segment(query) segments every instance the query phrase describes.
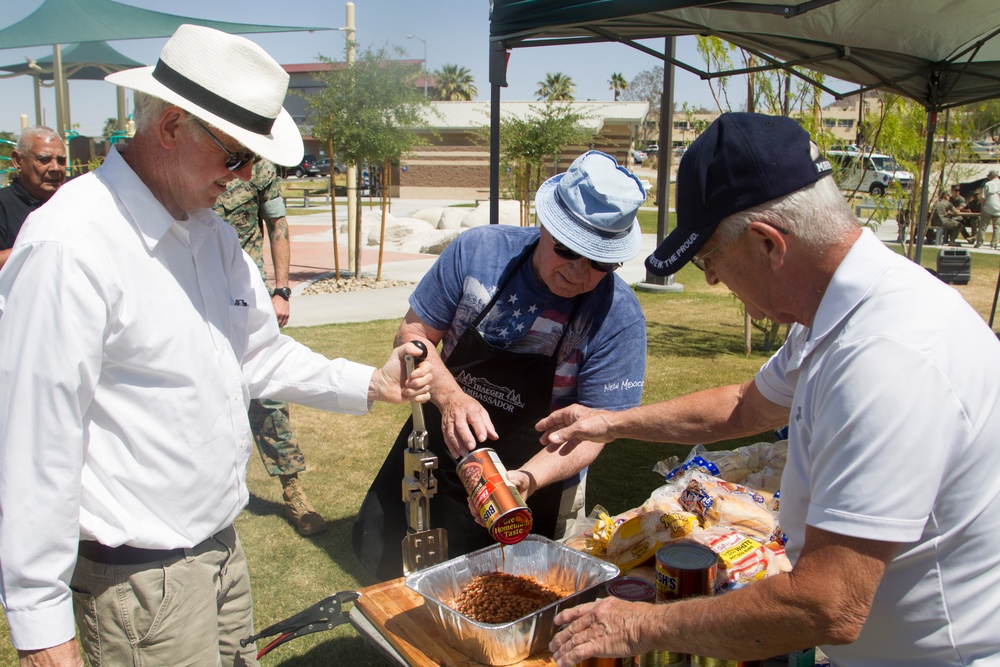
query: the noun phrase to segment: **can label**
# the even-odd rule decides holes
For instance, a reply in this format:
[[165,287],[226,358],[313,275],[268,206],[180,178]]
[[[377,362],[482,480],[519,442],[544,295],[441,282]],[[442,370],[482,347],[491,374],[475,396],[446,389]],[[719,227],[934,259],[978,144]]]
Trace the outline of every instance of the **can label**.
[[686,542],[676,542],[662,547],[656,551],[656,602],[670,602],[682,598],[714,594],[714,582],[717,570],[718,556],[710,549],[699,544]]
[[515,487],[508,479],[507,471],[492,448],[483,448],[471,452],[458,463],[457,469],[459,476],[481,519],[494,539],[502,544],[513,544],[521,541],[529,534],[532,524],[531,512]]

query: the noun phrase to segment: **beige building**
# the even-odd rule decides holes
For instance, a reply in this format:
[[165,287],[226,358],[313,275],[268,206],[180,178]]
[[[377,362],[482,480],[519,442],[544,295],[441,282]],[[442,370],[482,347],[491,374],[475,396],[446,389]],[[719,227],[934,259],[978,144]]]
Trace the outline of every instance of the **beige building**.
[[[853,95],[822,108],[820,112],[820,121],[825,130],[832,134],[834,143],[856,143],[859,123],[858,95]],[[673,132],[672,139],[675,147],[689,145],[700,132],[719,116],[719,112],[707,112],[701,111],[690,113],[675,112],[673,123]],[[881,102],[875,93],[869,93],[864,100],[864,107],[860,117],[877,112]]]
[[[488,133],[482,132],[490,123],[490,102],[432,102],[426,121],[433,131],[425,132],[428,143],[405,155],[393,175],[392,195],[407,198],[451,198],[488,199],[489,177],[489,154]],[[588,149],[596,149],[611,154],[622,164],[632,165],[630,150],[634,145],[639,127],[648,109],[647,102],[574,102],[570,104],[572,111],[585,117],[580,124],[594,137],[589,145],[567,147],[557,164],[547,165],[550,175],[565,170],[576,156]],[[536,113],[543,102],[501,102],[501,116],[524,118]]]

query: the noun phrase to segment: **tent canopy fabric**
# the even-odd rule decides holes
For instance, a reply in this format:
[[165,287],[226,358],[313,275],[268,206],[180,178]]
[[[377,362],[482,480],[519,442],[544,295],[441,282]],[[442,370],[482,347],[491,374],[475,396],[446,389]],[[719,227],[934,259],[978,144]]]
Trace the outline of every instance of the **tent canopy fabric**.
[[[680,0],[492,0],[491,41],[503,48],[612,41],[631,43],[635,40],[688,35],[715,35],[760,57],[768,69],[802,66],[860,86],[850,91],[827,90],[837,97],[874,89],[892,92],[917,101],[931,112],[995,97],[1000,93],[1000,17],[995,0],[789,0],[782,5],[765,0],[731,2]],[[724,73],[706,73],[695,64],[672,61],[678,66],[706,78]],[[502,85],[493,69],[491,80]]]
[[[62,50],[62,64],[68,79],[75,80],[103,80],[106,74],[132,68],[141,67],[145,65],[120,53],[105,42],[74,43]],[[42,81],[50,81],[54,79],[52,56],[48,55],[32,61],[41,69],[34,68],[27,62],[18,63],[0,67],[4,71],[35,76]]]
[[0,31],[0,49],[7,49],[72,43],[170,37],[180,25],[185,23],[209,27],[233,34],[326,30],[330,28],[249,24],[191,18],[138,8],[109,0],[46,0],[37,10],[22,20]]

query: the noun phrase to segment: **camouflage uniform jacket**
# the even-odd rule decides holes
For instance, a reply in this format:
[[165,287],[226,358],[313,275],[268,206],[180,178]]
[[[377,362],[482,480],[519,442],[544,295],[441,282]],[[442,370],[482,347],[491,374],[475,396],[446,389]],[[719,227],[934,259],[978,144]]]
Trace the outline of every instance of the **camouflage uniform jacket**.
[[273,163],[263,159],[254,165],[250,182],[235,178],[229,183],[226,190],[218,199],[213,210],[236,230],[242,247],[256,263],[266,284],[267,280],[263,262],[264,218],[284,218],[284,209],[277,172]]

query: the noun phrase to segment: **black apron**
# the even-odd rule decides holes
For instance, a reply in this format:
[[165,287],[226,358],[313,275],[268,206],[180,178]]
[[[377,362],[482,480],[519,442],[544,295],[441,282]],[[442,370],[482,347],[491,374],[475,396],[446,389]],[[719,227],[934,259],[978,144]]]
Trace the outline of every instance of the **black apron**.
[[[493,298],[463,333],[445,364],[465,392],[477,398],[489,414],[499,438],[479,445],[495,449],[507,470],[518,469],[540,451],[539,434],[533,426],[551,411],[552,389],[561,339],[552,356],[532,353],[514,353],[497,348],[485,341],[476,328],[493,307],[507,283],[532,255],[537,243],[530,246],[507,267]],[[406,508],[402,500],[403,456],[412,427],[412,416],[404,426],[364,499],[353,527],[353,546],[358,559],[382,581],[402,576],[402,541],[407,534]],[[485,529],[476,523],[469,510],[466,491],[455,470],[456,462],[445,446],[441,426],[441,413],[433,404],[423,405],[428,449],[438,456],[437,494],[429,500],[431,528],[445,528],[448,539],[448,558],[454,558],[496,543]],[[532,533],[553,537],[562,493],[562,484],[554,483],[536,491],[527,501],[533,517]],[[578,297],[563,333],[563,338],[569,329],[582,297]],[[477,387],[492,390],[484,394]]]

